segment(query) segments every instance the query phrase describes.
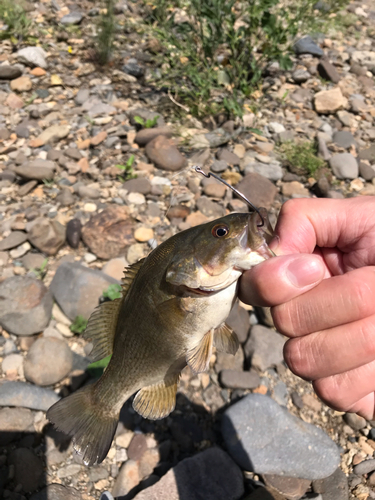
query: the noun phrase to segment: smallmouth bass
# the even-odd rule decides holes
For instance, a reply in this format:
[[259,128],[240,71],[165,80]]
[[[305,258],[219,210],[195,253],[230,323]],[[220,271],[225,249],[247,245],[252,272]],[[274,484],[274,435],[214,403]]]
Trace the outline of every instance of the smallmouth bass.
[[272,235],[265,208],[259,213],[234,213],[176,234],[161,244],[145,258],[126,269],[121,298],[99,305],[90,317],[84,337],[93,341],[92,360],[96,361],[112,354],[108,367],[98,381],[57,402],[48,410],[47,417],[58,429],[73,437],[74,448],[81,455],[86,466],[102,462],[109,451],[123,404],[136,392],[132,407],[145,418],[160,419],[168,416],[175,406],[177,388],[181,370],[188,364],[195,373],[207,371],[213,347],[235,355],[239,345],[236,335],[225,323],[237,295],[238,281],[243,272],[273,255],[267,244]]

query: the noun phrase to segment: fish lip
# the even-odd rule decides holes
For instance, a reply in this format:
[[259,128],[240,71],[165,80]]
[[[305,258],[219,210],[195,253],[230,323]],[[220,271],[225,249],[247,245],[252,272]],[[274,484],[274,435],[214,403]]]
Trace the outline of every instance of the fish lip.
[[201,296],[208,296],[213,294],[219,291],[219,290],[208,289],[202,288],[193,288],[185,286],[185,289],[191,293]]

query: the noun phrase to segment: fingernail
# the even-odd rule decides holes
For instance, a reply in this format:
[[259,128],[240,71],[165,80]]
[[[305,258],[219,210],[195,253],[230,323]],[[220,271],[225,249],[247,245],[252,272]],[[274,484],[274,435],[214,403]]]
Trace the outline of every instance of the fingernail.
[[324,273],[324,268],[319,258],[312,255],[302,255],[295,258],[288,266],[286,270],[286,276],[292,285],[298,288],[302,288],[313,284],[323,279]]

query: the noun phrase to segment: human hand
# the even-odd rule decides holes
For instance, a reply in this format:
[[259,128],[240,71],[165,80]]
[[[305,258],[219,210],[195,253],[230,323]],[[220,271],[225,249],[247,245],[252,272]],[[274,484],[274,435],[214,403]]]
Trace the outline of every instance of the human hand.
[[292,371],[303,379],[311,380],[318,396],[327,404],[337,410],[355,412],[370,420],[375,418],[375,197],[358,197],[344,200],[314,199],[301,199],[289,201],[282,206],[271,247],[278,256],[260,264],[244,274],[240,284],[240,298],[245,302],[261,306],[270,306],[275,325],[278,331],[290,338],[285,345],[284,354],[286,362]]

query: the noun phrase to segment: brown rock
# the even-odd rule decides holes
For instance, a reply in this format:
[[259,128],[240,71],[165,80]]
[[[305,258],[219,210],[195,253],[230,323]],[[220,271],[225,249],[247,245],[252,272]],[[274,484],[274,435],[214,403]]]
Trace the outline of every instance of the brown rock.
[[126,268],[129,264],[128,263],[124,257],[118,257],[120,258],[115,258],[106,263],[102,270],[104,273],[111,277],[120,281],[124,276],[124,273]]
[[97,135],[92,138],[91,137],[90,144],[93,146],[97,146],[103,142],[107,137],[107,135],[108,135],[106,131],[100,131]]
[[291,197],[294,195],[297,195],[307,197],[309,196],[309,191],[304,186],[304,185],[297,181],[294,181],[290,182],[286,182],[282,184],[282,192],[284,196]]
[[278,493],[282,495],[288,500],[298,500],[306,493],[310,486],[311,481],[306,479],[302,479],[273,475],[262,475],[265,483],[271,491],[274,490]]
[[112,492],[113,496],[116,497],[126,495],[135,487],[140,483],[139,467],[136,461],[132,460],[128,460],[122,466],[119,474],[116,479]]
[[140,178],[133,179],[127,180],[129,181],[124,182],[122,187],[128,191],[129,192],[137,192],[146,195],[150,193],[151,191],[151,184],[149,180],[145,178],[140,177]]
[[32,84],[31,79],[27,76],[22,76],[18,78],[11,81],[10,86],[13,91],[23,92],[26,91],[30,91],[32,88]]
[[257,173],[249,173],[244,177],[242,181],[237,184],[236,188],[256,206],[261,207],[269,208],[271,207],[277,193],[277,188],[269,179]]
[[40,77],[46,75],[46,70],[40,67],[34,67],[30,72],[33,76]]
[[148,447],[147,446],[147,442],[146,438],[144,434],[136,433],[133,437],[130,443],[127,451],[129,459],[137,461],[141,459],[143,455],[146,451]]
[[325,114],[332,114],[346,106],[348,100],[343,96],[339,86],[329,90],[325,90],[318,92],[315,96],[315,108],[318,113]]
[[336,69],[328,60],[322,59],[319,63],[317,68],[318,70],[319,75],[326,80],[330,80],[334,83],[338,83],[339,82],[341,78]]
[[322,404],[314,395],[310,394],[305,394],[302,396],[302,400],[304,404],[305,405],[311,409],[317,412],[321,411],[322,405]]
[[21,109],[24,105],[23,100],[15,94],[14,93],[10,93],[5,101],[5,105],[6,105],[12,109]]
[[182,169],[187,163],[186,159],[180,152],[172,140],[160,134],[146,145],[145,151],[150,161],[152,161],[158,168],[169,171],[176,171]]
[[220,183],[215,179],[211,178],[207,179],[203,179],[203,190],[206,195],[209,196],[216,198],[223,198],[225,195],[227,189],[226,186]]
[[0,241],[0,251],[9,250],[18,246],[24,243],[28,239],[26,233],[19,231],[12,231],[7,237]]
[[198,210],[199,211],[194,212],[190,214],[186,217],[186,222],[190,225],[188,226],[193,227],[206,222],[210,219],[206,216]]
[[146,242],[153,238],[154,236],[154,232],[152,228],[142,227],[140,227],[135,230],[134,235],[135,239],[139,242]]
[[34,142],[32,147],[39,147],[46,144],[59,141],[61,139],[65,138],[69,133],[70,129],[70,125],[60,125],[56,124],[51,126],[44,130]]
[[247,371],[242,371],[229,369],[225,369],[220,372],[220,380],[222,385],[227,388],[236,389],[254,389],[260,385],[260,378],[258,374],[255,370]]
[[64,245],[66,237],[66,228],[57,221],[51,220],[41,217],[33,220],[28,228],[28,239],[31,244],[41,251],[49,255],[55,255],[62,246]]
[[185,219],[190,213],[190,208],[184,205],[174,205],[176,206],[171,206],[168,210],[166,215],[169,220],[176,218],[178,218]]
[[126,248],[134,242],[133,233],[133,222],[129,217],[127,208],[119,206],[110,206],[98,214],[93,215],[88,223],[83,227],[82,234],[83,240],[93,253],[99,257],[106,260],[117,257],[124,254]]
[[138,132],[135,137],[134,142],[140,146],[144,147],[152,140],[157,137],[161,135],[168,138],[172,137],[172,131],[167,127],[158,127],[152,128],[144,129]]

